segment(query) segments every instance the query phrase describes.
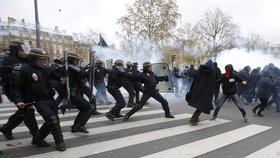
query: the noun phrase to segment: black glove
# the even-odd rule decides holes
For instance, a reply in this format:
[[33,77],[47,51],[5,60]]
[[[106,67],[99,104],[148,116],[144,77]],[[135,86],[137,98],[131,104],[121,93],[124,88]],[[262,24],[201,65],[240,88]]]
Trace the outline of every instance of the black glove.
[[169,81],[169,77],[167,75],[163,76],[165,77],[165,81],[168,82]]

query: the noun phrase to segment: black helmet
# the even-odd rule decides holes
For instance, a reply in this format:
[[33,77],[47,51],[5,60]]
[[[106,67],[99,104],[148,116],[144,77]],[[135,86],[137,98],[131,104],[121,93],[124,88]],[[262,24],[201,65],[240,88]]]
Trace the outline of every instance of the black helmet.
[[126,62],[126,66],[128,67],[132,67],[133,65],[133,63],[129,61],[130,62]]
[[9,47],[10,52],[13,53],[17,54],[19,50],[22,50],[26,53],[24,54],[28,54],[30,50],[30,46],[25,44],[23,41],[18,40],[14,40],[10,42]]
[[124,66],[124,62],[123,61],[118,59],[118,61],[117,59],[114,63],[114,66]]
[[47,53],[42,49],[38,48],[34,48],[30,50],[29,57],[31,61],[34,61],[36,59],[40,59],[47,60],[49,58]]
[[96,60],[96,62],[94,63],[99,64],[103,64],[103,61],[101,60]]
[[145,69],[145,68],[150,66],[153,65],[149,62],[144,62],[143,65],[143,69]]
[[143,72],[149,72],[151,70],[147,69],[153,65],[149,62],[144,62],[143,65]]

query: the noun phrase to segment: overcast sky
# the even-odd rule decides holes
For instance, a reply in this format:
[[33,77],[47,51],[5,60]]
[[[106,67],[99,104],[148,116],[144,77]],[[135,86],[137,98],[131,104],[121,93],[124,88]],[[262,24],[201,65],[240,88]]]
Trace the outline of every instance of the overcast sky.
[[[126,6],[133,4],[134,0],[38,0],[40,24],[45,27],[53,28],[58,25],[60,29],[66,30],[68,34],[72,34],[72,32],[85,32],[90,28],[97,32],[101,32],[108,44],[118,44],[115,33],[119,28],[116,24],[117,19],[124,15],[126,12]],[[279,17],[280,13],[280,0],[177,0],[179,11],[182,14],[181,23],[189,23],[194,24],[200,20],[205,12],[214,8],[219,7],[228,14],[233,17],[233,21],[240,26],[242,35],[247,35],[251,32],[255,32],[264,36],[265,40],[275,43],[280,43],[280,21]],[[13,17],[19,20],[23,18],[28,22],[35,23],[34,6],[34,0],[0,0],[0,16],[2,21],[6,21],[8,16]]]

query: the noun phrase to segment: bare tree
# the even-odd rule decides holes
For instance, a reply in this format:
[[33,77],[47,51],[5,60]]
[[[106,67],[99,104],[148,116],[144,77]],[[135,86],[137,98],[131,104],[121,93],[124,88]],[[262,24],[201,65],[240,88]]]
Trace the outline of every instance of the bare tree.
[[265,46],[266,42],[263,37],[264,36],[259,35],[261,34],[257,34],[253,32],[251,33],[246,37],[244,37],[244,47],[247,48],[248,51],[262,48]]
[[91,29],[89,29],[88,32],[73,33],[73,40],[78,42],[81,43],[89,45],[92,44],[97,44],[99,39],[99,34],[95,32]]
[[178,12],[178,7],[174,0],[136,0],[133,5],[128,7],[127,10],[128,13],[119,19],[118,19],[117,23],[121,26],[123,38],[129,42],[133,42],[135,38],[140,41],[144,41],[148,40],[151,44],[158,44],[159,42],[172,36],[172,32],[176,26],[179,19],[181,15]]
[[219,53],[225,49],[229,48],[231,46],[239,32],[239,27],[238,25],[233,23],[232,21],[232,17],[223,12],[220,8],[215,8],[214,10],[206,12],[203,19],[202,19],[196,24],[195,29],[199,36],[202,43],[205,47],[206,50],[208,54],[215,57],[216,60],[216,58],[218,53]]

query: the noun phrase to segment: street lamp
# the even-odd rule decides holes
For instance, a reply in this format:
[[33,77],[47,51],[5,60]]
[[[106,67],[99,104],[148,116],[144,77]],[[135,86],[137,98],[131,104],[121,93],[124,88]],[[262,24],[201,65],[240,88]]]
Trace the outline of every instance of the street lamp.
[[37,0],[34,0],[35,15],[36,30],[36,46],[37,48],[41,48],[40,39],[40,26],[38,12]]

